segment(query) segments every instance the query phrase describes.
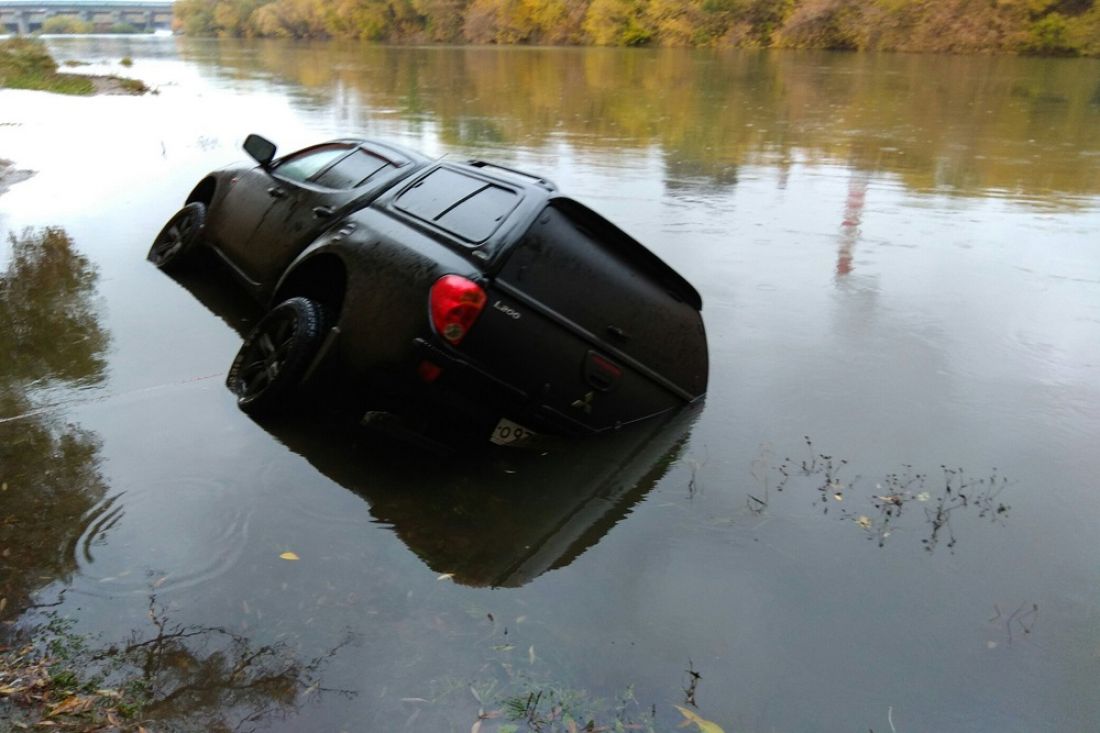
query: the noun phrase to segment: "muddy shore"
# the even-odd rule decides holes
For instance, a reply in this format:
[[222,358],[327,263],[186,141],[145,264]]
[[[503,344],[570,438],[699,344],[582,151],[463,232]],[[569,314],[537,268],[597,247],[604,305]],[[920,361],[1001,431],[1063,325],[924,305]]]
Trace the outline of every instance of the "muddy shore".
[[28,179],[34,175],[34,171],[17,169],[12,161],[0,158],[0,194],[5,193],[10,186]]

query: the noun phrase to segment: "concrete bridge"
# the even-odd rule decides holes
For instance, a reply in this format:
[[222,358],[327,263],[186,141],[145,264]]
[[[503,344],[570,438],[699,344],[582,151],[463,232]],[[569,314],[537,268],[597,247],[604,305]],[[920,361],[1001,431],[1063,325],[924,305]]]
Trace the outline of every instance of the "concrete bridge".
[[27,34],[40,30],[46,19],[55,16],[68,16],[92,23],[98,31],[108,31],[113,25],[125,23],[145,31],[171,28],[173,16],[173,2],[169,0],[154,1],[146,0],[105,0],[93,1],[71,0],[0,0],[0,32]]

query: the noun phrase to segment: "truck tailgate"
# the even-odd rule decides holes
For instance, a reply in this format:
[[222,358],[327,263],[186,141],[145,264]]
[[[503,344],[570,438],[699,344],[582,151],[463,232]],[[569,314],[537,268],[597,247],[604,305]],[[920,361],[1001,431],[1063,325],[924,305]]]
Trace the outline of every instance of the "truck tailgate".
[[527,393],[531,409],[555,416],[577,428],[600,431],[655,415],[704,395],[708,371],[706,338],[700,313],[701,301],[693,288],[661,260],[598,214],[569,199],[557,198],[551,201],[499,266],[487,289],[488,303],[461,349],[497,378]]

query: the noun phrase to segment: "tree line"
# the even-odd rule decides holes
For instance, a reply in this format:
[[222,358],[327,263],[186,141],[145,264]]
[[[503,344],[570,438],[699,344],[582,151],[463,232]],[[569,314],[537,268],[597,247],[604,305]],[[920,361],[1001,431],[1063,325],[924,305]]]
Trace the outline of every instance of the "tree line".
[[177,28],[188,34],[239,37],[338,38],[405,43],[440,43],[638,46],[642,45],[818,48],[864,50],[1030,53],[1053,55],[1100,55],[1100,7],[1095,0],[178,0],[175,7]]

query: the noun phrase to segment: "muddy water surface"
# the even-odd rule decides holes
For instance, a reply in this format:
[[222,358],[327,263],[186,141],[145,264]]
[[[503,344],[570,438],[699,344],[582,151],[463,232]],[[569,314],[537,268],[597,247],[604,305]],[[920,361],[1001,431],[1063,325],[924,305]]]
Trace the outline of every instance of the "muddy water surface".
[[[158,618],[233,635],[220,658],[196,640],[180,658],[178,675],[207,681],[151,711],[165,728],[204,730],[245,721],[262,730],[467,731],[485,714],[480,730],[567,729],[554,704],[609,725],[617,719],[673,730],[686,703],[728,731],[1090,731],[1100,719],[1100,566],[1094,560],[1100,500],[1100,64],[1094,61],[582,49],[423,49],[152,39],[51,39],[54,55],[141,77],[158,96],[78,99],[0,90],[0,156],[35,174],[0,196],[0,589],[2,618],[30,628],[54,612],[104,641],[144,632]],[[335,135],[375,135],[440,155],[484,157],[540,172],[622,225],[687,276],[701,290],[712,355],[707,405],[673,421],[579,445],[439,460],[318,420],[258,425],[238,412],[221,379],[255,311],[214,274],[177,283],[143,261],[150,239],[205,171],[243,157],[238,145],[253,130],[289,149]],[[242,685],[229,660],[253,650],[279,650],[281,686]]]

